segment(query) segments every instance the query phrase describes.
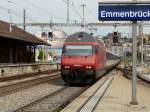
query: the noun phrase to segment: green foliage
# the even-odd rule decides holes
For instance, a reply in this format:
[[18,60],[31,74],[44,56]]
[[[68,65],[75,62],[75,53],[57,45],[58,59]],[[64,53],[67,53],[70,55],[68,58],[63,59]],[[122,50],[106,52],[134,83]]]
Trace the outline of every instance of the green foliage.
[[52,58],[53,57],[53,53],[51,52],[49,52],[49,54]]
[[40,50],[39,52],[38,59],[41,60],[45,59],[46,58],[45,54],[43,50]]

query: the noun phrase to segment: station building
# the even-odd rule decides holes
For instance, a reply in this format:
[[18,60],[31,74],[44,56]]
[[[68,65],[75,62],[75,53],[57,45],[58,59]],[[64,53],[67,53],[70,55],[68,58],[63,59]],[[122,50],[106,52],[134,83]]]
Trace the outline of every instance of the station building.
[[48,43],[27,32],[23,31],[22,29],[15,26],[9,24],[9,23],[2,21],[0,21],[0,63],[31,63],[35,62],[35,50],[37,45],[49,45]]

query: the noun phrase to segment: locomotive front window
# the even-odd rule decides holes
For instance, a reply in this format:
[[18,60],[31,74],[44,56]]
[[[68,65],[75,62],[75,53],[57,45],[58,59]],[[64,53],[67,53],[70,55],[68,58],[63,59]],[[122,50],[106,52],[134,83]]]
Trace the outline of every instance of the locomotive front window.
[[93,54],[93,46],[91,45],[66,45],[64,50],[64,54],[67,55],[75,55],[78,56],[76,55],[83,56],[88,56]]

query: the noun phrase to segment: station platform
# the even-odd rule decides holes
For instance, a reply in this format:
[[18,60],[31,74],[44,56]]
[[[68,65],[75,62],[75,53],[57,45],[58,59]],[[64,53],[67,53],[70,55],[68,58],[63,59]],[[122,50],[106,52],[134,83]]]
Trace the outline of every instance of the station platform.
[[[98,102],[95,108],[94,107],[94,112],[150,112],[150,84],[139,82],[138,81],[137,88],[137,98],[139,105],[133,106],[134,105],[130,105],[131,99],[131,80],[128,79],[123,76],[121,72],[114,70],[112,74],[114,74],[113,77],[113,79],[111,83],[102,97]],[[92,94],[90,92],[87,94],[84,93],[87,93],[86,90],[83,94],[76,99],[62,111],[65,112],[70,112],[68,111],[74,112],[78,109],[76,108],[81,108],[81,102],[84,100],[81,100],[89,97],[89,95],[88,94]],[[96,89],[96,86],[94,85],[95,87],[91,90]],[[87,107],[87,112],[89,112],[90,112]]]
[[127,79],[119,73],[114,76],[114,80],[112,82],[110,86],[101,100],[98,104],[95,110],[95,112],[150,112],[150,94],[150,85],[146,85],[140,84],[138,82],[137,89],[137,98],[139,105],[135,106],[130,105],[131,99],[131,81]]
[[59,70],[60,66],[59,68],[59,63],[54,63],[44,62],[46,63],[42,62],[43,63],[38,62],[40,63],[26,63],[10,64],[0,64],[0,80],[5,78],[7,79],[11,78],[9,79],[12,79],[12,77],[20,77],[31,74],[42,72],[50,71],[55,70]]

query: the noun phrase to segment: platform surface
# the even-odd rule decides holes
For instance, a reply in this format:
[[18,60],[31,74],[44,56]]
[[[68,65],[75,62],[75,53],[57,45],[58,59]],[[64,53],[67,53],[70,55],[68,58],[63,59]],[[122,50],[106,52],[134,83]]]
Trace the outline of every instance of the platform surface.
[[107,90],[103,97],[98,104],[94,112],[150,112],[150,84],[143,83],[142,81],[138,83],[137,88],[137,98],[139,105],[135,106],[130,105],[131,97],[131,81],[123,76],[122,76],[120,72],[116,72],[116,75],[114,76],[114,80],[113,80],[111,85],[110,86]]

